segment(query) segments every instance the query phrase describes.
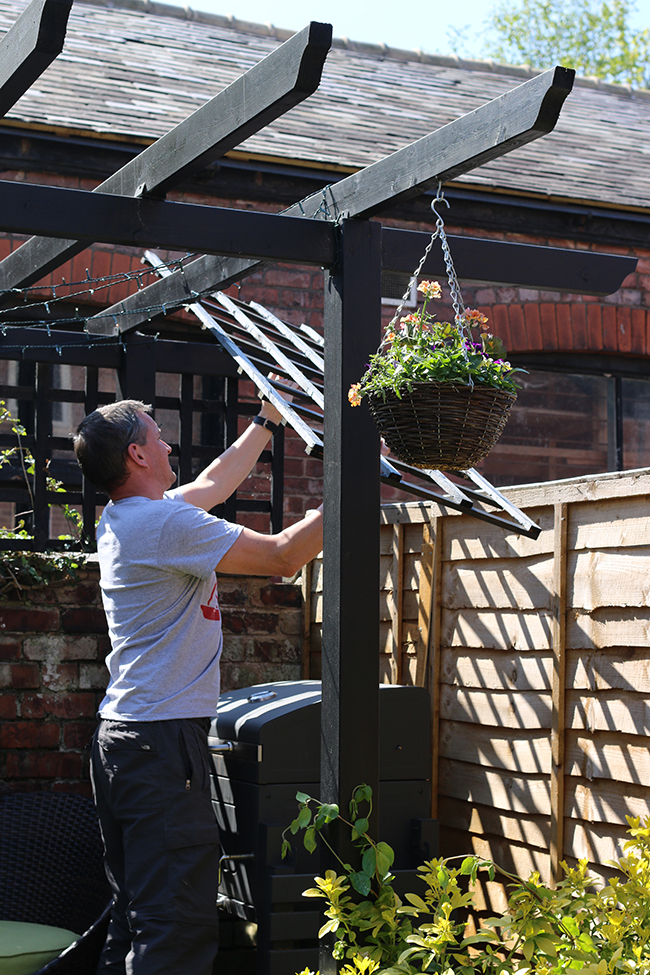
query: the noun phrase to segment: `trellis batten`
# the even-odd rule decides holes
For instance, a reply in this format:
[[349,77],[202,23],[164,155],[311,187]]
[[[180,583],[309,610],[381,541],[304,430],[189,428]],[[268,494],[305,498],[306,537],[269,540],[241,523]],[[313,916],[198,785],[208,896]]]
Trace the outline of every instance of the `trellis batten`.
[[[548,882],[562,875],[561,863],[587,857],[595,874],[609,876],[607,862],[621,854],[628,817],[650,815],[650,760],[647,756],[650,727],[650,531],[648,527],[650,469],[506,489],[503,493],[543,528],[537,541],[517,536],[425,503],[383,506],[381,511],[380,634],[380,680],[426,683],[431,693],[433,738],[432,814],[440,819],[442,855],[477,852],[521,873],[537,868]],[[310,676],[318,673],[320,569],[316,564],[312,577],[310,627]],[[489,884],[482,891],[487,910],[496,910],[504,895],[497,885]],[[426,667],[422,657],[423,621],[428,643]]]

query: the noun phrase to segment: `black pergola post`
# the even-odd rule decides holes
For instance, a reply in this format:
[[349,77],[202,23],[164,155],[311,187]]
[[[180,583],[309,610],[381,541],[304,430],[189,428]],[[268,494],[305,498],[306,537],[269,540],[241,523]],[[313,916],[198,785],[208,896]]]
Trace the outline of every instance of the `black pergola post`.
[[[379,665],[379,437],[366,406],[352,409],[346,396],[351,383],[359,380],[369,356],[379,344],[381,316],[381,225],[365,220],[346,220],[341,224],[339,261],[325,276],[324,544],[321,769],[321,799],[338,803],[345,814],[352,789],[363,781],[371,786],[376,800],[378,791]],[[336,840],[344,860],[351,856],[344,834]],[[321,957],[321,975],[333,969],[331,955]]]

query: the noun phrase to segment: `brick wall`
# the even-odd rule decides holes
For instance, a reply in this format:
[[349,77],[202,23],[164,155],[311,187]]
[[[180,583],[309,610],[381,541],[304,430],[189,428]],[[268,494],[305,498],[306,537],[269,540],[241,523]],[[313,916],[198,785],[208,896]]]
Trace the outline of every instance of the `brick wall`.
[[[96,725],[96,711],[106,684],[107,675],[104,660],[109,648],[105,617],[100,602],[97,567],[91,566],[80,571],[75,581],[53,583],[42,589],[24,589],[19,599],[4,594],[0,610],[0,789],[19,792],[41,790],[91,794],[88,776],[89,743]],[[222,682],[223,690],[269,681],[300,678],[302,599],[299,585],[261,578],[222,576],[219,585],[224,627]]]

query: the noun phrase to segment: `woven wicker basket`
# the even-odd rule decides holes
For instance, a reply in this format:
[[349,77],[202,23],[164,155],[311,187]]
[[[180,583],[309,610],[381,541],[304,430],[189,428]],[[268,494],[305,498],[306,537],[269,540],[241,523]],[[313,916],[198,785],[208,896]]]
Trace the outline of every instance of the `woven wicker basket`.
[[485,457],[500,437],[516,398],[514,394],[488,386],[475,385],[473,389],[449,383],[422,383],[414,383],[411,392],[404,390],[400,399],[393,391],[387,391],[385,400],[372,394],[368,397],[369,407],[376,424],[387,445],[400,460],[418,468],[445,470],[469,470]]

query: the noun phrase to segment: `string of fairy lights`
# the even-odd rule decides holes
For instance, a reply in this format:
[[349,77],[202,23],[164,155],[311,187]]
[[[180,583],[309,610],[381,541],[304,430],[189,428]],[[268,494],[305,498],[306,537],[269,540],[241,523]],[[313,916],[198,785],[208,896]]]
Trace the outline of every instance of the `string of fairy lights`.
[[[55,330],[88,321],[86,316],[81,315],[77,306],[74,315],[52,316],[52,307],[89,297],[117,286],[135,282],[138,292],[160,276],[155,269],[148,267],[92,278],[87,267],[84,280],[67,282],[63,276],[60,283],[45,286],[41,284],[23,288],[16,288],[0,291],[0,303],[14,296],[16,302],[0,309],[0,358],[3,352],[32,351],[52,348],[52,341],[42,345],[35,342],[11,344],[12,331],[18,329],[47,334],[48,339],[57,338]],[[106,336],[85,331],[78,342],[67,340],[53,346],[61,356],[64,349],[103,347],[119,345],[126,349],[122,335]],[[92,316],[93,321],[111,320],[119,328],[119,320],[134,314],[132,309],[120,307],[118,302],[105,315],[100,311]],[[150,319],[160,314],[167,314],[178,310],[178,305],[167,307],[166,303],[158,301],[149,306],[138,306],[138,315]],[[198,255],[190,254],[162,263],[162,267],[184,275],[185,265]],[[214,287],[199,291],[187,287],[187,303],[198,301],[214,293]],[[38,317],[38,309],[43,309],[48,317]],[[25,320],[24,315],[26,310],[35,317]],[[46,298],[41,297],[45,290],[53,293]],[[156,341],[159,335],[152,335],[151,340]]]

